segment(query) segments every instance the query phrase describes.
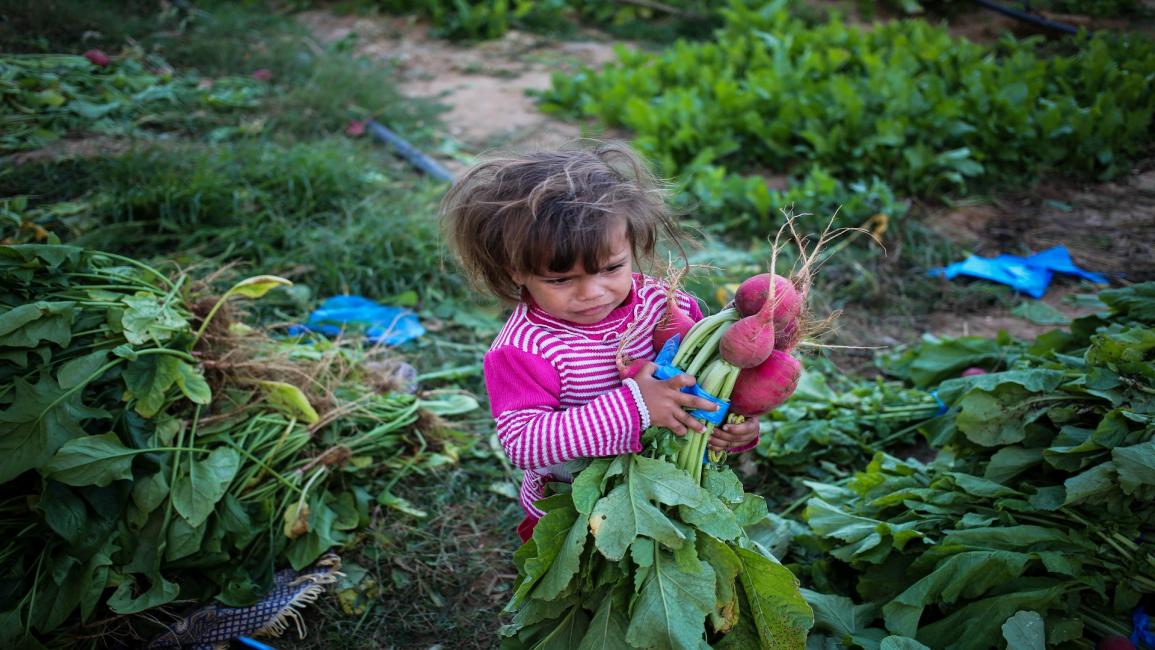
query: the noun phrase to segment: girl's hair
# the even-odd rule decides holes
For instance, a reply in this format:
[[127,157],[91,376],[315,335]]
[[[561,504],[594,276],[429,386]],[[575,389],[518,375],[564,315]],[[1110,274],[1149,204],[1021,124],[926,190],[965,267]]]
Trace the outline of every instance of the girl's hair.
[[451,251],[456,255],[470,281],[507,302],[518,302],[521,290],[510,274],[564,273],[579,263],[588,271],[596,271],[612,252],[610,237],[615,227],[624,222],[635,260],[651,260],[659,237],[664,234],[680,248],[672,214],[667,205],[665,188],[649,171],[639,155],[624,143],[610,142],[591,149],[575,148],[517,154],[485,160],[468,170],[447,193],[441,202],[441,217]]

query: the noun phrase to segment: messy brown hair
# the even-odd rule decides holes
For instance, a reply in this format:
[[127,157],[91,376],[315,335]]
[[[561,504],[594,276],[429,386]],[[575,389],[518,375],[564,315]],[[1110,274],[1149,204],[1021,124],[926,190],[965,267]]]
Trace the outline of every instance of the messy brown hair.
[[566,272],[579,263],[589,272],[598,269],[611,253],[610,232],[624,222],[635,261],[651,260],[660,237],[665,236],[680,249],[672,212],[666,202],[666,188],[650,172],[640,156],[624,143],[610,142],[593,146],[514,154],[484,160],[467,171],[443,197],[440,212],[449,247],[474,285],[511,304],[520,300],[520,288],[510,275]]

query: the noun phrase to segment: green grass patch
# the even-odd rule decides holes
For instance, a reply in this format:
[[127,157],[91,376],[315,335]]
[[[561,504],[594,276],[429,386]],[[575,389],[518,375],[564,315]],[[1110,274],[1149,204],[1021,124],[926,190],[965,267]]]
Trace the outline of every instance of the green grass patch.
[[0,196],[24,195],[23,219],[10,218],[5,237],[36,231],[32,224],[59,234],[65,241],[137,255],[173,255],[189,264],[202,258],[243,263],[255,269],[289,275],[311,286],[318,293],[356,292],[381,298],[410,290],[456,292],[460,279],[442,272],[436,222],[431,216],[444,185],[419,179],[398,163],[356,143],[334,140],[285,146],[266,143],[142,148],[114,157],[24,164],[0,177]]

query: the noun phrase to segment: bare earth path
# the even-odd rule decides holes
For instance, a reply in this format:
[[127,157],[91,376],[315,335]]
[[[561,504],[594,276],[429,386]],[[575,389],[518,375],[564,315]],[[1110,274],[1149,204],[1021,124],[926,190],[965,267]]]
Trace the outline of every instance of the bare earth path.
[[513,30],[502,38],[461,47],[430,36],[426,25],[406,18],[342,16],[314,10],[298,17],[322,42],[335,42],[356,33],[356,50],[361,55],[396,67],[403,92],[414,97],[435,98],[449,109],[442,116],[450,135],[472,151],[512,146],[549,147],[583,136],[579,125],[549,117],[537,109],[533,98],[525,93],[549,88],[551,74],[572,72],[582,65],[597,67],[614,59],[613,42],[591,35],[585,40],[560,41]]

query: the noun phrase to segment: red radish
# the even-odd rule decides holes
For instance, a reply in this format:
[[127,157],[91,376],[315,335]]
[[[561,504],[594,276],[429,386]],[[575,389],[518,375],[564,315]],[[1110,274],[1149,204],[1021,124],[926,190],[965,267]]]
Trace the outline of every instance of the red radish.
[[[748,286],[747,293],[754,297],[743,300],[750,304],[760,294],[764,297],[757,311],[741,319],[727,330],[721,341],[720,350],[723,359],[740,368],[751,368],[764,362],[775,347],[776,331],[797,320],[801,306],[801,299],[789,280],[776,274],[761,274],[744,282],[742,286]],[[779,310],[783,315],[779,325]],[[772,290],[775,299],[769,299]]]
[[741,315],[748,316],[755,314],[764,307],[772,283],[774,288],[773,313],[773,320],[775,331],[774,348],[790,351],[795,346],[801,333],[800,320],[804,299],[803,295],[790,279],[776,274],[764,273],[750,277],[739,286],[734,299],[735,307]]
[[622,380],[634,378],[645,367],[648,362],[646,359],[635,359],[627,363],[625,359],[619,356],[617,360],[617,366],[619,377]]
[[730,412],[749,417],[756,417],[768,412],[785,402],[794,393],[802,373],[801,363],[789,354],[779,350],[774,350],[766,361],[755,367],[741,370],[736,379],[731,396]]
[[987,371],[981,368],[975,367],[971,367],[962,371],[960,377],[967,377],[979,375],[987,374]]
[[1128,638],[1120,635],[1110,635],[1103,638],[1097,646],[1098,650],[1136,650],[1135,647]]
[[775,295],[774,300],[774,322],[783,324],[794,319],[799,315],[802,305],[802,298],[790,279],[777,274],[763,273],[751,277],[742,282],[735,294],[734,301],[735,307],[742,316],[750,316],[761,310],[769,294],[771,282],[773,282]]
[[774,348],[775,335],[771,309],[765,308],[761,311],[751,316],[740,319],[728,328],[721,338],[719,349],[722,359],[739,368],[753,368],[767,360]]
[[91,63],[100,67],[107,67],[111,62],[110,57],[102,51],[98,49],[94,49],[84,52],[83,56],[91,62]]
[[676,287],[688,269],[680,269],[675,276],[669,283],[669,289],[666,296],[666,312],[656,327],[653,333],[653,345],[655,352],[660,352],[662,348],[669,339],[676,335],[681,335],[683,341],[695,322],[677,301]]
[[780,328],[776,328],[774,348],[785,352],[791,351],[796,345],[800,337],[801,331],[799,320],[797,318],[788,322]]

